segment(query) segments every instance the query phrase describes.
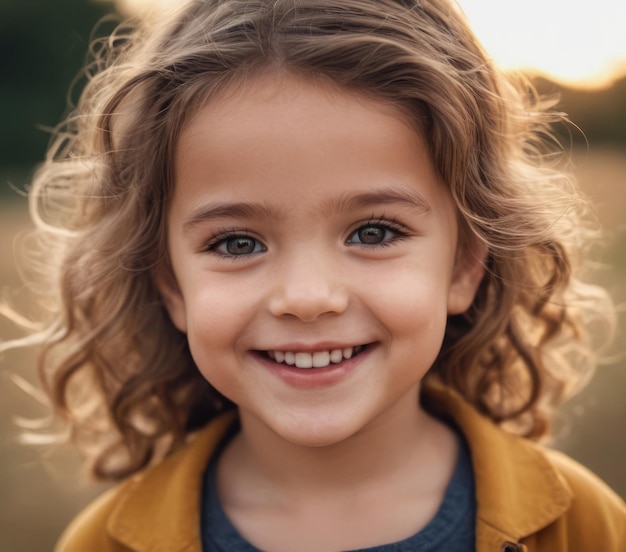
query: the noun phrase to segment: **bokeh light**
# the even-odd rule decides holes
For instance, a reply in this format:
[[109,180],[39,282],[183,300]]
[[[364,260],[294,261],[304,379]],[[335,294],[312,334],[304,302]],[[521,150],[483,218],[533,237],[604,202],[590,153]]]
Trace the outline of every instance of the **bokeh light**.
[[499,0],[460,0],[460,4],[485,47],[498,64],[506,68],[538,70],[548,74],[561,81],[587,86],[600,85],[610,82],[611,78],[626,71],[626,33],[623,28],[626,21],[626,3],[622,0],[596,0],[592,2],[573,2],[569,0],[526,0],[522,3]]

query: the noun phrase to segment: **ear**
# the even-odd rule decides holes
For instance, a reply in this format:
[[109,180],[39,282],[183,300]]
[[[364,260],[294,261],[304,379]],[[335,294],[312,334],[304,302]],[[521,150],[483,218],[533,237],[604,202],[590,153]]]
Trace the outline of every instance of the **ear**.
[[456,315],[465,313],[471,305],[485,273],[485,265],[488,253],[488,246],[476,235],[472,233],[458,246],[451,284],[449,289],[447,310],[448,315]]
[[165,307],[174,326],[181,332],[187,333],[187,327],[186,310],[184,298],[171,268],[168,263],[162,263],[153,273],[154,281],[163,301]]

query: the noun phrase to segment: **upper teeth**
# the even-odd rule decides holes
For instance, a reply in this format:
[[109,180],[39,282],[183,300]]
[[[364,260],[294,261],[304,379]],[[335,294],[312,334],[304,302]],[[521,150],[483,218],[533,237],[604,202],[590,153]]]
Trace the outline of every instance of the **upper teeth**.
[[282,363],[299,368],[322,368],[330,365],[331,363],[336,364],[345,359],[349,359],[363,349],[363,346],[357,346],[312,353],[304,352],[296,352],[268,351],[268,356],[277,362]]

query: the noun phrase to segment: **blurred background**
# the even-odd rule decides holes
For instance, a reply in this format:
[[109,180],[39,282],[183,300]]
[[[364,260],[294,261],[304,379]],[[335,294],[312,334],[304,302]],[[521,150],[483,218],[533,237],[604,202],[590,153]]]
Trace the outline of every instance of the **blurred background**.
[[[497,0],[459,0],[462,7],[490,54],[505,68],[527,70],[542,93],[560,93],[559,110],[565,111],[582,131],[559,129],[563,142],[572,145],[574,167],[583,188],[595,201],[607,237],[606,246],[596,251],[595,259],[605,267],[593,276],[610,289],[618,306],[626,301],[626,246],[624,239],[626,232],[626,61],[626,3],[621,0],[597,0],[592,4],[553,0],[528,0],[516,3]],[[21,287],[14,261],[14,239],[29,228],[24,192],[35,167],[43,159],[51,128],[61,120],[69,101],[76,100],[80,83],[68,99],[68,87],[82,67],[94,24],[113,13],[157,18],[168,1],[123,0],[0,0],[0,297],[27,304],[26,292]],[[4,552],[50,551],[58,535],[73,516],[105,487],[86,482],[81,476],[79,463],[72,451],[20,445],[14,417],[44,416],[44,408],[16,387],[9,377],[12,372],[35,382],[34,357],[31,351],[11,351],[0,358],[0,550]],[[610,484],[622,497],[626,497],[626,361],[622,349],[626,335],[623,323],[612,351],[614,358],[600,368],[589,386],[566,406],[558,422],[556,446],[579,460]],[[0,339],[5,340],[21,335],[0,316]],[[112,30],[114,22],[105,20],[99,34]]]

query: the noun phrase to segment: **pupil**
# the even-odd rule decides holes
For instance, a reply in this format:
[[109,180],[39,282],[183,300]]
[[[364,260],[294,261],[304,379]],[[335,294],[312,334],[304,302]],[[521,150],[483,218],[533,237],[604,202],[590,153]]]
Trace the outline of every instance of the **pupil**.
[[244,237],[230,238],[227,243],[227,250],[229,254],[239,255],[244,254],[248,254],[253,252],[255,247],[255,243],[253,239]]
[[368,226],[363,228],[358,231],[358,235],[361,242],[365,244],[375,244],[383,242],[385,230],[383,228],[376,226]]

